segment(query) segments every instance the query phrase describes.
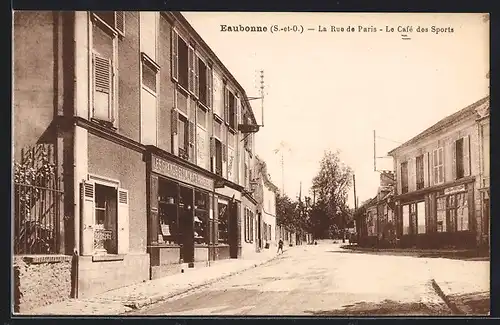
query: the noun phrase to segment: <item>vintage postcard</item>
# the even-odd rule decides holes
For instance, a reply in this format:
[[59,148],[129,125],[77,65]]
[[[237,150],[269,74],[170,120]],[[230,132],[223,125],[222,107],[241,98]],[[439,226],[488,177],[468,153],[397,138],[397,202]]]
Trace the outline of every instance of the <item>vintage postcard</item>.
[[13,84],[12,277],[14,315],[107,315],[118,316],[173,315],[350,316],[411,316],[490,315],[490,116],[489,15],[481,13],[371,13],[96,11],[13,11]]

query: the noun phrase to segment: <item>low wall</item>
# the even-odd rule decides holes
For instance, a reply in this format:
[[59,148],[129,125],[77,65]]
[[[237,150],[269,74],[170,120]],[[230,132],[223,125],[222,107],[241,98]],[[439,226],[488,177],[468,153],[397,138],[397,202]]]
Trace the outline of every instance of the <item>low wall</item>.
[[42,255],[40,256],[15,256],[13,261],[14,273],[13,281],[14,283],[14,312],[22,313],[36,308],[62,301],[71,297],[72,289],[72,283],[71,279],[72,271],[72,257],[64,255]]

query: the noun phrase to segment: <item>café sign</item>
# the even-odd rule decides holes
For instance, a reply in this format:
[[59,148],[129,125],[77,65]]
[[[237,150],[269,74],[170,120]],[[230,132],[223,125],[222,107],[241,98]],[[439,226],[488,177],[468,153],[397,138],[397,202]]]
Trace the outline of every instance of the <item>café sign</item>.
[[205,189],[209,191],[214,191],[214,182],[213,180],[198,173],[192,171],[182,166],[165,160],[153,155],[152,158],[152,171],[159,174],[172,178],[191,185]]

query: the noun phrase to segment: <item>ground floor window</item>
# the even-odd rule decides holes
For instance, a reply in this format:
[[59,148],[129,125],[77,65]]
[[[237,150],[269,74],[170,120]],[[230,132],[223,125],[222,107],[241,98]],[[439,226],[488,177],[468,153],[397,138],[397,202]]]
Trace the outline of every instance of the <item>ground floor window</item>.
[[179,244],[179,240],[180,230],[178,218],[179,191],[179,187],[176,183],[166,180],[160,179],[158,183],[158,208],[160,232],[158,239],[158,243],[175,244]]
[[94,250],[104,250],[109,254],[116,254],[117,252],[117,192],[116,188],[98,184],[95,184],[95,218],[94,241]]
[[403,205],[402,208],[402,212],[403,230],[403,235],[407,235],[410,234],[410,206],[408,205]]
[[417,229],[417,234],[422,234],[426,233],[426,218],[425,207],[425,203],[424,201],[416,203],[416,207]]
[[437,232],[444,232],[465,231],[470,230],[469,223],[469,214],[467,193],[458,193],[437,198]]
[[195,191],[194,221],[194,233],[195,243],[200,244],[208,244],[209,242],[209,197],[208,193],[203,192],[199,191]]
[[228,239],[229,227],[228,229],[229,221],[229,215],[228,204],[226,203],[218,202],[218,221],[217,219],[218,225],[218,242],[221,243],[228,243]]

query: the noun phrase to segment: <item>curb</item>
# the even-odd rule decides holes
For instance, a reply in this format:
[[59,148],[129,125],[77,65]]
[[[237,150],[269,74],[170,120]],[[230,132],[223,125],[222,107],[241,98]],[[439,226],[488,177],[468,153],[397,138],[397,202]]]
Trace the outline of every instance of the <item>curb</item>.
[[251,269],[265,264],[272,261],[278,257],[276,255],[270,259],[264,261],[260,263],[256,263],[248,267],[240,269],[229,273],[204,282],[199,284],[192,285],[187,288],[181,289],[177,291],[165,294],[161,294],[129,303],[124,304],[125,307],[132,308],[132,310],[137,310],[144,307],[181,295],[190,291],[196,289],[212,284],[229,277],[236,275],[240,273]]
[[438,295],[445,303],[452,312],[456,314],[462,315],[466,315],[466,313],[460,309],[457,305],[452,302],[449,298],[442,290],[435,280],[436,279],[431,279],[431,283],[433,288]]

